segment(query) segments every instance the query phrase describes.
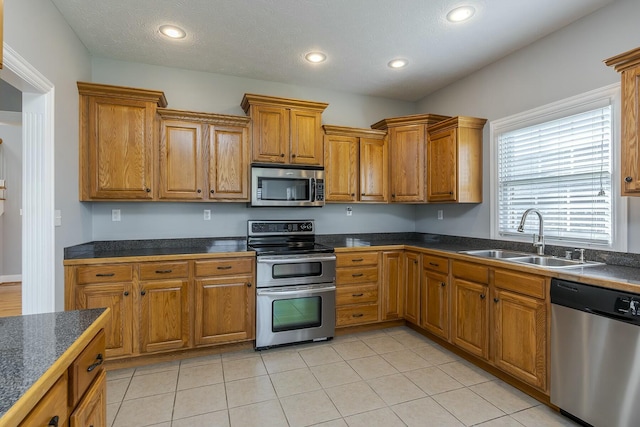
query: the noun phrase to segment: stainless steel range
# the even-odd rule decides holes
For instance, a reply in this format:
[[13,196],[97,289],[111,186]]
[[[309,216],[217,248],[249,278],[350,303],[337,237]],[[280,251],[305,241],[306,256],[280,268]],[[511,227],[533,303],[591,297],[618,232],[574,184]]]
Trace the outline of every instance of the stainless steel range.
[[333,248],[315,242],[315,224],[313,220],[255,221],[251,219],[248,223],[248,247],[256,252],[256,349],[264,349],[273,346],[308,341],[327,340],[333,338],[335,331],[335,297],[336,258]]

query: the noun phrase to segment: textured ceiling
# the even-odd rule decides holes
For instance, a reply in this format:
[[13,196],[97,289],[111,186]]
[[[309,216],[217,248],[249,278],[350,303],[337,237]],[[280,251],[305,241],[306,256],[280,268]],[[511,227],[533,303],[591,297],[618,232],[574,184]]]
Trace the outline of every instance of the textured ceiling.
[[[51,0],[93,56],[224,74],[410,101],[414,101],[600,8],[614,0],[398,0]],[[477,8],[474,17],[466,23],[451,24],[444,18],[450,9],[461,4],[468,4]],[[166,40],[160,36],[157,29],[161,24],[174,24],[186,30],[187,38],[176,41]],[[329,56],[322,64],[309,64],[303,59],[305,52],[318,49]],[[388,68],[387,63],[396,56],[409,59],[409,66],[398,71]]]

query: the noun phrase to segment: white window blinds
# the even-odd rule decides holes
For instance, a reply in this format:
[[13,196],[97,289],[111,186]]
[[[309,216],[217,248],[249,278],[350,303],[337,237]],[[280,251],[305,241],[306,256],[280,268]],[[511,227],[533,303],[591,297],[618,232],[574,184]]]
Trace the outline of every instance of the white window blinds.
[[[536,208],[543,213],[546,239],[560,240],[599,245],[610,245],[612,240],[612,146],[611,105],[536,125],[498,134],[498,228],[500,235],[515,235],[522,214],[528,208]],[[524,233],[538,233],[537,216],[529,216]]]

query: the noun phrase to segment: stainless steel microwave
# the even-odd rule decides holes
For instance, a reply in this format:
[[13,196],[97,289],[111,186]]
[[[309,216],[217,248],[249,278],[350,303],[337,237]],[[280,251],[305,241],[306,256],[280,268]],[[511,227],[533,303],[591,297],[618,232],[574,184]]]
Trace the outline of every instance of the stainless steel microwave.
[[274,165],[251,165],[251,206],[286,207],[319,207],[324,206],[324,169],[320,167],[305,167]]

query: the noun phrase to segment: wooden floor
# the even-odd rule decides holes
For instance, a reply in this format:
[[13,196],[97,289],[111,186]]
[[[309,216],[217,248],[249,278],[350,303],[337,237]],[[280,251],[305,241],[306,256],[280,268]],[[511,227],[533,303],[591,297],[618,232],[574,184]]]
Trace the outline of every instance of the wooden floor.
[[0,317],[21,315],[22,309],[21,282],[15,283],[4,283],[0,284]]

